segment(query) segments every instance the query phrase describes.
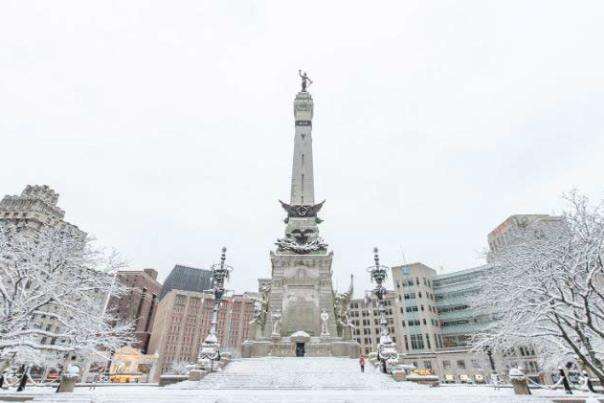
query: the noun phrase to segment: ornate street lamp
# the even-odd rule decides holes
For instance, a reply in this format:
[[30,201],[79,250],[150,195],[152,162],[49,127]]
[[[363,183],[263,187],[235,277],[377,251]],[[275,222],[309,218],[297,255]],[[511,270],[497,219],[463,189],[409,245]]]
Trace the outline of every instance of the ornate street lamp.
[[374,265],[367,268],[367,270],[370,274],[371,280],[376,283],[376,287],[371,291],[377,298],[378,311],[380,316],[380,340],[378,346],[378,359],[381,363],[383,373],[387,373],[387,362],[390,360],[397,360],[399,355],[390,335],[388,324],[385,314],[384,296],[387,291],[383,284],[384,280],[386,279],[389,267],[380,265],[377,246],[374,250]]
[[202,366],[209,361],[210,365],[210,373],[213,369],[213,361],[220,361],[220,344],[218,343],[217,330],[218,314],[222,298],[225,292],[225,280],[229,279],[230,273],[233,269],[231,266],[225,264],[226,256],[226,247],[222,247],[221,262],[211,266],[212,276],[214,284],[212,291],[214,296],[214,305],[209,333],[202,344],[200,352],[198,357],[198,361]]

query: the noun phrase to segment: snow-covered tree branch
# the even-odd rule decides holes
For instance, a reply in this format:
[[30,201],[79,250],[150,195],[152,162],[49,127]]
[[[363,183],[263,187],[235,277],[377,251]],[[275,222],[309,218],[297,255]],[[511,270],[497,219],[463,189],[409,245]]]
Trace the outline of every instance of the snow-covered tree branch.
[[472,341],[476,349],[488,348],[503,351],[513,346],[529,344],[539,351],[546,360],[555,365],[565,360],[573,359],[592,372],[604,385],[604,268],[603,264],[604,230],[604,212],[602,203],[596,206],[591,205],[587,198],[572,192],[567,198],[570,207],[557,223],[536,221],[515,235],[513,242],[494,257],[494,266],[485,280],[482,291],[474,302],[475,307],[494,320],[480,333],[474,336]]
[[91,246],[89,239],[81,239],[63,231],[59,228],[43,227],[35,231],[21,229],[10,223],[0,221],[0,361],[27,361],[27,357],[33,357],[51,353],[62,355],[69,353],[85,354],[104,349],[115,349],[131,340],[130,324],[114,325],[115,316],[104,308],[107,295],[119,293],[119,287],[114,280],[114,273],[120,266],[114,254],[108,256]]

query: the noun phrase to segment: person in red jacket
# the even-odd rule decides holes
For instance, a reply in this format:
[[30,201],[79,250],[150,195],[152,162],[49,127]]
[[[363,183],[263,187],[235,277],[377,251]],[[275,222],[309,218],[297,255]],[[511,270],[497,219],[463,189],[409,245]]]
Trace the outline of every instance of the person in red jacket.
[[361,372],[364,372],[365,364],[365,360],[364,356],[361,355],[360,360],[359,358],[359,363],[361,370]]

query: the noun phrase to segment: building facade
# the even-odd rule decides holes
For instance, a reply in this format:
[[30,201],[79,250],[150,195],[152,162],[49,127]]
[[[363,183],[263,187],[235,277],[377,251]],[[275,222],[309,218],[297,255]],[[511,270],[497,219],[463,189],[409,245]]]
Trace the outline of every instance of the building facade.
[[562,221],[562,217],[542,214],[517,214],[509,217],[500,224],[488,234],[488,242],[489,250],[487,256],[487,262],[492,262],[494,255],[504,250],[519,239],[526,238],[536,237],[540,236],[534,224],[538,223],[541,231],[549,226],[553,227],[559,225]]
[[159,300],[163,299],[172,289],[199,292],[204,292],[212,288],[212,272],[209,270],[180,265],[175,265],[175,266],[165,280],[161,289]]
[[[159,302],[148,349],[149,353],[158,355],[157,368],[153,375],[156,381],[161,374],[169,373],[176,364],[183,363],[196,363],[201,344],[209,332],[214,302],[213,294],[181,290],[172,290]],[[229,352],[234,356],[240,356],[242,343],[251,336],[250,323],[253,318],[254,300],[246,294],[223,297],[220,308],[217,326],[217,336],[223,352]]]
[[122,286],[126,288],[125,294],[118,297],[113,297],[110,303],[110,309],[115,310],[119,322],[124,323],[132,323],[137,341],[132,347],[140,349],[143,354],[147,353],[148,345],[152,330],[153,322],[159,299],[159,295],[161,290],[161,284],[157,280],[157,271],[150,268],[142,270],[122,270],[117,273],[117,280]]
[[[0,202],[0,223],[9,224],[16,227],[16,230],[35,237],[36,233],[46,227],[51,228],[56,228],[70,235],[75,239],[81,240],[83,245],[87,234],[74,225],[65,220],[65,211],[58,206],[59,194],[46,185],[27,185],[20,195],[6,195]],[[33,326],[50,331],[58,331],[62,325],[50,315],[38,314],[34,316]],[[64,343],[64,340],[54,337],[39,336],[39,344],[57,345]],[[40,309],[47,312],[52,311],[52,306],[45,306]],[[99,306],[102,306],[102,298],[99,298]]]
[[21,229],[34,232],[46,226],[55,228],[59,228],[79,239],[85,239],[86,233],[82,231],[76,226],[64,220],[65,216],[65,211],[58,206],[59,194],[46,185],[27,185],[20,195],[6,195],[0,202],[0,222],[5,222],[13,224]]
[[[451,379],[456,381],[488,379],[492,373],[490,359],[486,353],[472,352],[469,343],[470,336],[490,321],[488,317],[478,314],[472,306],[472,299],[480,290],[480,284],[493,266],[487,265],[451,273],[439,275],[431,268],[420,263],[392,267],[393,289],[385,296],[386,316],[391,333],[405,364],[411,364],[420,370],[438,375],[442,380]],[[375,306],[362,299],[353,299],[350,305],[350,319],[354,326],[353,337],[361,346],[361,351],[364,355],[376,350],[379,342],[379,315]],[[527,346],[520,346],[505,353],[491,356],[498,374],[507,374],[510,368],[517,366],[523,368],[528,376],[541,382],[547,381],[533,349]]]
[[[374,303],[361,298],[351,300],[349,311],[349,319],[354,328],[352,328],[352,336],[353,340],[359,343],[361,354],[365,355],[377,350],[380,337],[380,332],[379,313]],[[397,327],[401,320],[401,316],[399,311],[400,307],[396,299],[396,295],[391,292],[384,296],[385,314],[387,319],[392,340],[397,346],[397,351],[402,351],[401,340],[402,331]]]

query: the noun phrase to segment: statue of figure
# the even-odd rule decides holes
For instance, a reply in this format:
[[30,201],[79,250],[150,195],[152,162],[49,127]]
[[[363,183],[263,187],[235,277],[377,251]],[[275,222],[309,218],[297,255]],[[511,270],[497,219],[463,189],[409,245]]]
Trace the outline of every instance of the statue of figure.
[[327,322],[329,317],[329,314],[324,310],[322,310],[322,312],[320,316],[322,322],[321,325],[321,336],[329,336],[329,334]]
[[272,337],[273,336],[280,336],[280,332],[281,318],[282,316],[280,311],[278,310],[277,310],[272,313],[273,325]]
[[260,288],[261,298],[257,298],[251,297],[254,301],[254,318],[249,324],[256,324],[256,337],[259,337],[264,329],[266,324],[268,315],[271,286],[270,284],[265,284]]
[[311,79],[308,77],[306,72],[302,72],[299,68],[299,76],[300,76],[302,80],[301,84],[302,90],[302,92],[306,92],[307,91],[307,87],[311,85],[313,83]]
[[340,294],[335,292],[334,301],[334,311],[336,322],[337,333],[339,337],[349,336],[344,333],[348,330],[353,326],[350,321],[348,316],[349,306],[352,299],[353,293],[353,275],[351,275],[351,280],[349,288],[347,292]]

